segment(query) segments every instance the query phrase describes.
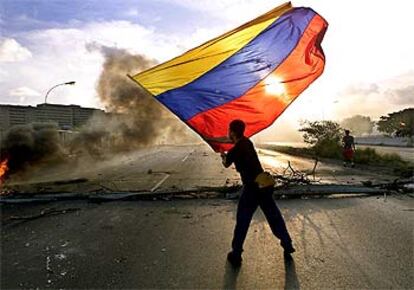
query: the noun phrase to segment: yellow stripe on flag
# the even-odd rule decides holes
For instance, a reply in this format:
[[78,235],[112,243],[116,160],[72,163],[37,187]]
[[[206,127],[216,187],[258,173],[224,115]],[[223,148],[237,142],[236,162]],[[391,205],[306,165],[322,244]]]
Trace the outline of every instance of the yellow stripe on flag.
[[246,45],[279,17],[292,8],[291,3],[288,2],[249,22],[235,29],[209,41],[171,60],[156,66],[146,71],[137,74],[131,77],[139,83],[155,96],[159,95],[166,91],[180,87],[189,83],[198,78],[218,65],[234,54]]

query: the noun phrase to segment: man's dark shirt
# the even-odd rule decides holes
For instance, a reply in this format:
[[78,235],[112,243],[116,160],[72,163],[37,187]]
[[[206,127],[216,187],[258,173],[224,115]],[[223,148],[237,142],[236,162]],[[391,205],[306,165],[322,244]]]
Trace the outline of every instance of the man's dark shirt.
[[342,140],[344,145],[344,149],[352,149],[352,145],[354,144],[354,137],[350,135],[345,135]]
[[250,185],[254,185],[254,181],[258,174],[264,171],[263,170],[252,142],[247,138],[243,136],[227,154],[226,163],[230,165],[234,162],[237,171],[240,173],[243,184],[248,186]]

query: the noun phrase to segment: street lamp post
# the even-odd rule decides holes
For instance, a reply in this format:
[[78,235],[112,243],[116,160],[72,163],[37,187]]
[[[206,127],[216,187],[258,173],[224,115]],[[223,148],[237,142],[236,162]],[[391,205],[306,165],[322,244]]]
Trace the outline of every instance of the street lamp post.
[[73,85],[77,82],[74,81],[70,81],[70,82],[61,83],[54,86],[50,88],[47,92],[45,96],[45,105],[47,102],[47,98],[50,92],[55,88],[59,86],[66,85]]
[[[73,81],[69,81],[69,82],[62,83],[55,85],[48,90],[45,96],[45,105],[47,104],[47,98],[50,92],[55,88],[59,86],[66,85],[73,85],[77,82]],[[48,110],[45,106],[44,110],[44,116],[43,116],[46,121],[47,121],[48,118],[48,114],[47,110]]]

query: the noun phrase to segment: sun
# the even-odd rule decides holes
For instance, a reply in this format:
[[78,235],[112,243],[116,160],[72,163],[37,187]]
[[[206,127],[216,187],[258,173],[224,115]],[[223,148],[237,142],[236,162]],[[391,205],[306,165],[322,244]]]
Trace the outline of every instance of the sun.
[[270,94],[275,95],[281,96],[286,93],[285,88],[285,87],[281,79],[277,77],[271,75],[267,77],[265,81],[265,91]]

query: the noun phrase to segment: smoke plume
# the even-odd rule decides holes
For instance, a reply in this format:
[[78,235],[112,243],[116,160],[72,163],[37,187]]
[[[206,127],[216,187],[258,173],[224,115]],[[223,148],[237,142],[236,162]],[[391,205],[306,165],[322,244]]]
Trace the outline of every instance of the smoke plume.
[[61,161],[64,155],[59,139],[57,126],[53,124],[38,123],[40,124],[18,125],[11,128],[6,135],[1,145],[1,155],[8,160],[8,170],[7,174],[12,174],[33,164],[43,162],[52,162]]
[[165,143],[172,143],[193,141],[197,140],[194,134],[171,113],[159,103],[148,93],[128,78],[126,74],[133,74],[153,66],[155,62],[140,55],[132,55],[126,50],[90,44],[86,48],[91,51],[99,51],[104,57],[104,64],[96,88],[98,96],[107,113],[94,115],[79,131],[71,133],[69,145],[62,149],[59,137],[58,127],[50,124],[40,124],[17,126],[11,129],[5,137],[2,143],[2,156],[6,156],[9,160],[9,173],[13,173],[22,169],[29,165],[36,165],[41,161],[62,160],[56,157],[83,156],[85,153],[93,157],[109,157],[112,153],[135,150],[141,147]]
[[100,46],[93,43],[86,46],[90,50],[99,50],[105,58],[102,71],[97,84],[97,92],[100,100],[109,114],[94,116],[74,140],[74,148],[85,148],[89,151],[94,152],[99,148],[114,151],[123,151],[164,142],[173,143],[190,137],[189,130],[183,125],[151,95],[128,78],[126,74],[133,74],[153,66],[155,62],[140,55],[133,55],[125,50],[111,47]]

